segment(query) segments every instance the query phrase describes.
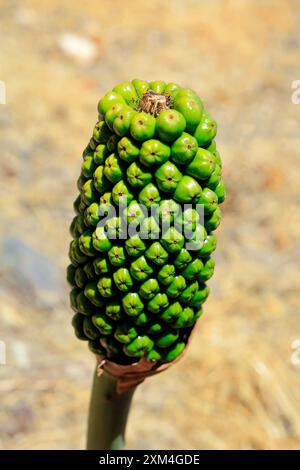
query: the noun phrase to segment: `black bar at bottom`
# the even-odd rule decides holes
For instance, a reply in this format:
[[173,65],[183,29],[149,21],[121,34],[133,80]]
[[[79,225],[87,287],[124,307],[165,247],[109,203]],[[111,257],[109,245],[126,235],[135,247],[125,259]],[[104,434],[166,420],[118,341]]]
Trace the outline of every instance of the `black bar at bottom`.
[[240,469],[242,465],[258,464],[262,465],[271,464],[282,465],[286,468],[290,468],[289,465],[295,465],[300,461],[299,452],[293,451],[194,451],[190,450],[164,451],[157,451],[153,450],[141,451],[130,450],[126,451],[0,451],[0,468],[4,470],[8,469],[10,464],[20,468],[30,465],[30,469],[35,468],[49,468],[56,470],[55,466],[67,465],[71,468],[81,468],[85,470],[89,468],[107,468],[132,469],[150,466],[181,466],[185,465],[192,466],[196,466],[202,469],[203,465],[215,462],[221,465],[237,465]]

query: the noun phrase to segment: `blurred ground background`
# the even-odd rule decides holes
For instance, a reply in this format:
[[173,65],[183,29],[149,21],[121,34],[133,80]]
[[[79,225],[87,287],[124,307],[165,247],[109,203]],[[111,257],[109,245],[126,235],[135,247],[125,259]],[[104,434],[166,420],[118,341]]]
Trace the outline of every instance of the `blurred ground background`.
[[299,136],[300,107],[291,103],[291,82],[300,78],[300,3],[296,0],[229,1],[163,0],[127,1],[91,0],[87,2],[48,0],[0,0],[0,79],[6,82],[7,104],[0,106],[0,205],[0,339],[7,344],[7,366],[0,365],[0,449],[79,449],[85,446],[86,417],[94,360],[84,344],[73,338],[65,279],[69,238],[68,232],[82,151],[88,141],[97,116],[96,105],[100,96],[118,82],[136,77],[179,82],[196,89],[219,124],[218,146],[223,157],[228,193],[216,256],[217,268],[210,286],[212,292],[189,352],[181,363],[159,376],[148,380],[137,390],[128,428],[127,447],[142,449],[263,449],[300,448],[300,365],[291,359],[293,341],[300,338],[300,289]]

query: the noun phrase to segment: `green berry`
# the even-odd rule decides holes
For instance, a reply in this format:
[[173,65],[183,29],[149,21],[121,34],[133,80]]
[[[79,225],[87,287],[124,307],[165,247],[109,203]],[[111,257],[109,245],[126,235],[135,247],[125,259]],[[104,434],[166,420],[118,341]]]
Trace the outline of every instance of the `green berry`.
[[148,313],[143,312],[137,316],[132,318],[133,323],[138,326],[143,326],[148,324],[150,320],[151,317],[150,316]]
[[152,181],[152,173],[150,172],[138,162],[134,162],[128,167],[127,172],[127,180],[132,188],[142,188]]
[[179,182],[177,186],[173,197],[177,202],[184,203],[193,203],[197,201],[201,194],[202,189],[198,182],[193,178],[189,176],[185,175]]
[[130,270],[130,272],[134,279],[138,281],[143,281],[149,278],[149,276],[153,273],[153,269],[147,261],[145,257],[141,256],[135,260],[131,263]]
[[82,253],[83,253],[88,256],[92,256],[96,253],[94,248],[93,245],[93,241],[92,237],[93,233],[93,230],[86,230],[79,238],[79,247]]
[[155,336],[160,335],[164,330],[165,332],[165,327],[162,322],[153,321],[149,327],[148,328],[147,333],[151,336]]
[[[107,258],[108,257],[102,256],[95,258],[93,262],[93,266],[96,274],[98,275],[105,274],[109,273],[111,270],[111,266]],[[112,247],[110,251],[113,249]]]
[[122,179],[124,175],[124,171],[123,167],[122,162],[118,156],[114,153],[108,157],[106,158],[104,166],[104,174],[107,179],[112,183],[116,183],[120,181]]
[[149,209],[154,205],[159,203],[161,199],[160,193],[158,189],[154,184],[150,183],[149,183],[140,191],[139,196],[139,202]]
[[78,215],[80,213],[81,197],[82,196],[78,195],[75,200],[73,204],[73,208],[76,215]]
[[163,285],[168,286],[172,281],[175,275],[175,269],[174,265],[166,264],[160,270],[157,275],[158,277],[158,279]]
[[134,317],[139,315],[143,311],[144,305],[138,293],[130,292],[123,297],[122,302],[123,307],[127,315]]
[[195,137],[197,141],[199,146],[202,147],[207,145],[213,140],[216,135],[217,131],[217,125],[213,118],[209,115],[207,113],[203,113],[201,120],[194,133],[194,137]]
[[[191,282],[182,292],[179,298],[179,301],[184,304],[190,302],[193,297],[197,291],[199,287],[199,285],[197,281],[193,281],[195,282]],[[203,268],[202,268],[200,272],[197,276],[199,278],[201,272]]]
[[213,275],[214,274],[215,262],[213,258],[209,257],[208,258],[203,260],[203,267],[197,277],[199,281],[205,282],[210,279]]
[[167,84],[164,91],[164,94],[168,96],[168,95],[172,97],[174,99],[176,95],[177,95],[181,88],[179,85],[173,82],[171,82]]
[[194,251],[192,252],[198,251],[202,248],[205,239],[207,235],[207,233],[205,229],[201,224],[197,224],[195,229],[192,233],[192,235],[188,240],[186,245],[189,250]]
[[197,179],[201,180],[205,180],[211,176],[215,168],[216,164],[216,160],[214,155],[210,152],[202,148],[199,148],[193,160],[189,164],[186,169],[187,174]]
[[114,284],[112,279],[110,275],[105,275],[101,277],[100,277],[97,284],[97,287],[102,297],[106,298],[110,298],[116,296],[116,292]]
[[215,154],[215,153],[217,149],[216,145],[216,141],[214,140],[212,140],[205,148],[209,151]]
[[89,142],[89,148],[91,151],[95,151],[96,148],[98,143],[94,138],[91,138]]
[[198,144],[195,138],[189,134],[184,132],[179,138],[175,140],[171,147],[171,158],[176,164],[181,165],[185,165],[193,160],[197,152],[198,148]]
[[134,200],[130,202],[129,206],[125,208],[123,213],[125,218],[129,224],[134,223],[138,223],[142,221],[144,217],[144,214],[143,209],[139,203]]
[[167,109],[162,111],[156,119],[156,128],[158,136],[163,140],[167,142],[170,142],[178,138],[185,129],[186,125],[186,121],[183,115],[177,111],[173,109]]
[[[94,147],[96,148],[92,148],[90,149],[96,151],[98,145],[94,145],[93,142],[94,141],[98,144],[106,144],[109,139],[112,135],[110,130],[105,122],[106,121],[100,120],[95,126],[93,132],[93,141],[90,141],[90,147]],[[93,145],[91,146],[91,142]]]
[[155,314],[157,314],[167,307],[169,305],[169,301],[167,295],[163,293],[158,293],[149,301],[147,305],[147,309],[151,312]]
[[104,227],[99,226],[101,227],[97,227],[92,236],[93,245],[94,249],[104,253],[108,252],[111,248],[112,246],[112,242],[107,236]]
[[74,277],[75,281],[75,285],[79,288],[83,289],[85,285],[87,282],[87,276],[83,268],[81,267],[77,267],[75,271],[75,275]]
[[145,254],[146,258],[150,260],[153,263],[159,266],[165,264],[168,259],[169,255],[168,253],[163,247],[160,242],[156,241],[157,242],[153,242],[145,252]]
[[87,205],[89,205],[93,202],[97,201],[98,197],[98,194],[92,180],[87,180],[83,185],[81,191],[81,197],[83,202]]
[[214,191],[217,196],[218,200],[218,203],[221,204],[225,201],[226,196],[226,192],[225,185],[223,180],[221,180],[216,187]]
[[106,303],[105,312],[106,315],[113,320],[116,321],[120,320],[124,315],[123,310],[118,300],[112,300]]
[[72,237],[73,238],[77,238],[80,234],[80,233],[77,228],[77,218],[79,216],[74,217],[69,228],[70,233]]
[[183,233],[186,238],[188,234],[194,231],[200,219],[200,215],[196,209],[191,207],[187,207],[176,219],[175,222],[178,226],[183,232]]
[[188,303],[189,306],[196,308],[200,308],[201,306],[206,300],[209,294],[209,288],[205,284],[201,284],[201,287],[199,284],[199,288],[193,297]]
[[173,193],[182,177],[181,173],[175,165],[171,162],[167,162],[162,165],[156,170],[155,175],[156,182],[159,190],[168,193]]
[[112,193],[110,192],[105,192],[105,193],[101,195],[99,202],[100,202],[99,207],[99,215],[103,216],[107,216],[113,213],[113,202]]
[[174,265],[178,270],[182,270],[184,268],[192,261],[192,257],[190,253],[186,248],[182,248],[174,260]]
[[82,291],[77,295],[76,302],[77,310],[78,312],[84,314],[82,315],[90,316],[94,314],[96,309],[96,307],[90,302],[86,296],[85,296],[83,291]]
[[212,152],[215,156],[216,160],[216,162],[222,169],[222,163],[220,155],[218,151],[216,150]]
[[82,172],[77,180],[77,183],[76,184],[79,191],[82,191],[82,189],[84,185],[87,181],[87,180],[82,174]]
[[117,147],[118,151],[118,154],[121,159],[128,163],[132,163],[138,157],[139,153],[139,148],[134,141],[134,140],[129,137],[125,136],[127,137],[122,137],[122,138],[118,143]]
[[136,328],[128,321],[121,321],[123,322],[119,323],[115,331],[114,335],[115,339],[121,343],[126,344],[128,344],[134,339],[138,336],[138,332]]
[[158,239],[160,234],[160,230],[159,226],[156,221],[156,219],[153,216],[144,218],[140,224],[140,234],[141,238],[148,240]]
[[106,315],[96,313],[92,318],[93,324],[94,324],[96,328],[98,328],[100,332],[104,335],[111,335],[113,331],[113,325],[111,321],[106,317]]
[[81,167],[82,174],[87,178],[91,178],[95,169],[95,165],[93,156],[92,155],[88,155],[84,157],[84,160]]
[[130,129],[131,136],[138,141],[145,141],[153,138],[155,133],[155,129],[156,121],[154,117],[144,112],[139,112],[141,113],[136,113],[132,119]]
[[139,158],[141,163],[146,166],[149,167],[162,164],[166,162],[169,159],[171,151],[169,146],[159,141],[154,139],[149,140],[144,142],[141,147],[140,152]]
[[114,122],[118,115],[126,109],[126,105],[120,102],[116,102],[118,103],[115,103],[109,108],[105,114],[105,121],[107,125],[111,131],[114,131],[113,124],[114,126]]
[[186,283],[185,278],[181,275],[177,275],[179,276],[175,276],[174,278],[168,287],[167,286],[166,292],[169,297],[174,298],[178,297],[186,287]]
[[190,88],[181,88],[174,99],[174,104],[176,100],[182,97],[190,97],[195,99],[201,102],[201,101],[196,92]]
[[177,216],[180,210],[180,208],[179,204],[172,199],[165,199],[161,201],[160,202],[158,211],[159,219],[163,224],[170,224],[174,222],[174,220]]
[[160,361],[162,359],[162,355],[161,352],[155,351],[157,350],[152,349],[147,355],[147,360],[152,361]]
[[203,106],[200,100],[194,96],[184,95],[179,93],[176,97],[174,101],[174,108],[182,114],[185,119],[186,123],[186,131],[192,134],[196,129],[201,119],[203,110]]
[[67,280],[71,287],[72,286],[76,286],[75,276],[76,270],[77,269],[74,265],[70,264],[67,268]]
[[215,168],[211,175],[210,176],[206,181],[206,187],[211,188],[209,189],[215,190],[221,180],[222,171],[220,166],[217,163],[215,167]]
[[78,312],[77,303],[77,298],[81,290],[75,287],[70,291],[69,295],[70,305],[73,311]]
[[84,332],[83,327],[85,316],[79,313],[77,313],[73,316],[72,321],[72,326],[73,326],[76,337],[81,340],[85,340],[85,341],[89,339]]
[[69,254],[70,259],[73,265],[74,264],[76,266],[79,264],[83,264],[88,261],[88,257],[82,253],[79,247],[79,242],[77,238],[70,243]]
[[197,203],[203,205],[204,209],[204,214],[207,215],[213,214],[213,213],[216,209],[218,206],[218,198],[215,192],[208,188],[204,188],[199,199],[198,199]]
[[199,250],[197,254],[201,257],[205,257],[210,255],[215,251],[217,244],[217,240],[215,236],[216,235],[207,235],[200,250]]
[[155,346],[158,348],[167,348],[169,347],[178,339],[179,335],[177,331],[176,330],[172,331],[164,332],[161,336],[157,338],[155,342]]
[[160,318],[167,323],[173,323],[179,317],[182,312],[182,307],[180,303],[179,302],[175,302],[171,304],[160,314],[159,313]]
[[111,108],[111,106],[117,103],[125,104],[125,101],[123,97],[118,93],[111,91],[113,92],[108,92],[99,102],[98,107],[98,111],[103,115],[105,115],[107,111]]
[[127,106],[122,108],[120,112],[116,115],[116,117],[113,122],[113,129],[117,135],[121,136],[121,137],[126,135],[129,131],[133,119],[135,114],[135,111],[129,106]]
[[102,165],[105,161],[105,160],[109,153],[109,151],[106,145],[104,144],[99,144],[96,148],[93,154],[94,163],[97,165]]
[[110,153],[115,152],[117,149],[118,144],[120,139],[119,138],[116,134],[112,134],[108,141],[107,142],[107,148],[109,152]]
[[83,269],[86,274],[88,280],[91,280],[95,278],[96,276],[95,269],[94,271],[93,261],[89,261],[84,265]]
[[163,361],[166,362],[171,362],[178,358],[181,355],[185,348],[185,343],[183,342],[178,342],[167,350],[163,356]]
[[99,204],[98,204],[95,202],[94,202],[86,208],[84,213],[84,217],[87,223],[87,225],[92,226],[97,226],[100,220],[99,208]]
[[161,239],[161,243],[166,250],[170,253],[174,254],[179,253],[182,248],[183,248],[184,242],[184,238],[182,234],[175,229],[175,227],[170,227],[164,234]]
[[134,196],[129,186],[125,181],[126,180],[121,180],[113,187],[112,192],[112,198],[114,203],[118,206],[127,206],[132,200]]
[[124,351],[128,356],[137,357],[142,357],[146,355],[153,347],[154,343],[148,336],[144,335],[145,336],[139,336],[133,340],[130,344],[124,346]]
[[134,236],[125,241],[125,248],[128,255],[135,258],[136,257],[142,254],[146,249],[146,245],[144,241],[137,235],[134,235]]
[[109,239],[111,240],[122,239],[126,238],[125,228],[124,225],[123,221],[121,217],[112,217],[106,222],[105,226],[105,230]]
[[149,83],[145,81],[139,79],[135,79],[131,81],[134,86],[139,99],[140,98],[141,98],[143,94],[147,92],[149,88]]
[[110,184],[106,177],[105,176],[104,171],[104,167],[101,165],[99,165],[95,171],[94,174],[94,185],[96,189],[99,193],[103,193],[109,189],[110,188]]
[[156,93],[163,94],[165,90],[166,86],[166,83],[163,81],[151,81],[149,84],[149,89],[155,92]]
[[133,84],[129,82],[124,82],[120,84],[113,88],[113,91],[119,94],[123,97],[127,104],[131,105],[135,104],[134,103],[138,98],[138,97],[137,93]]
[[133,281],[131,277],[128,269],[124,268],[119,268],[118,270],[114,272],[113,277],[114,282],[117,288],[122,292],[129,292],[132,287],[133,287]]
[[89,299],[91,303],[98,307],[103,307],[104,305],[103,299],[99,293],[96,282],[93,281],[86,284],[84,291],[85,296]]
[[186,280],[193,280],[197,279],[199,274],[201,271],[203,267],[203,264],[201,260],[197,258],[191,262],[183,269],[182,274]]
[[205,220],[205,228],[208,233],[213,231],[217,229],[217,228],[220,224],[222,215],[220,207],[217,207],[211,216]]
[[149,279],[144,282],[140,285],[139,292],[140,296],[144,298],[145,299],[149,300],[152,298],[159,292],[160,288],[158,283],[156,279]]
[[111,249],[108,252],[108,257],[110,264],[114,266],[119,267],[124,265],[126,261],[126,254],[123,246],[121,245],[113,245]]

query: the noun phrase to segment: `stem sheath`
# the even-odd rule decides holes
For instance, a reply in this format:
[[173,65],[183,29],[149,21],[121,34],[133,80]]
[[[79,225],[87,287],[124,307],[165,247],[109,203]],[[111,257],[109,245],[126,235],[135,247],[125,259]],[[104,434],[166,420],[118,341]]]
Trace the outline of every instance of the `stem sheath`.
[[87,446],[87,450],[119,450],[123,448],[125,440],[125,432],[127,420],[133,395],[135,388],[121,394],[117,394],[117,379],[104,372],[99,378],[96,370],[94,376],[90,403],[88,423]]

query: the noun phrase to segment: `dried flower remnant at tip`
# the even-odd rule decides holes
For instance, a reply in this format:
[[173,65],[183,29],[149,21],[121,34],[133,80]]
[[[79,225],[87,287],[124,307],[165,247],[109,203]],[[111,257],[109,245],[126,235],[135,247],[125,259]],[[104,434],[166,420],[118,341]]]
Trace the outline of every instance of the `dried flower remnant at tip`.
[[137,108],[138,108],[138,111],[142,111],[157,117],[162,111],[171,107],[172,100],[170,95],[166,95],[162,94],[150,90],[143,94],[142,98],[139,100]]

